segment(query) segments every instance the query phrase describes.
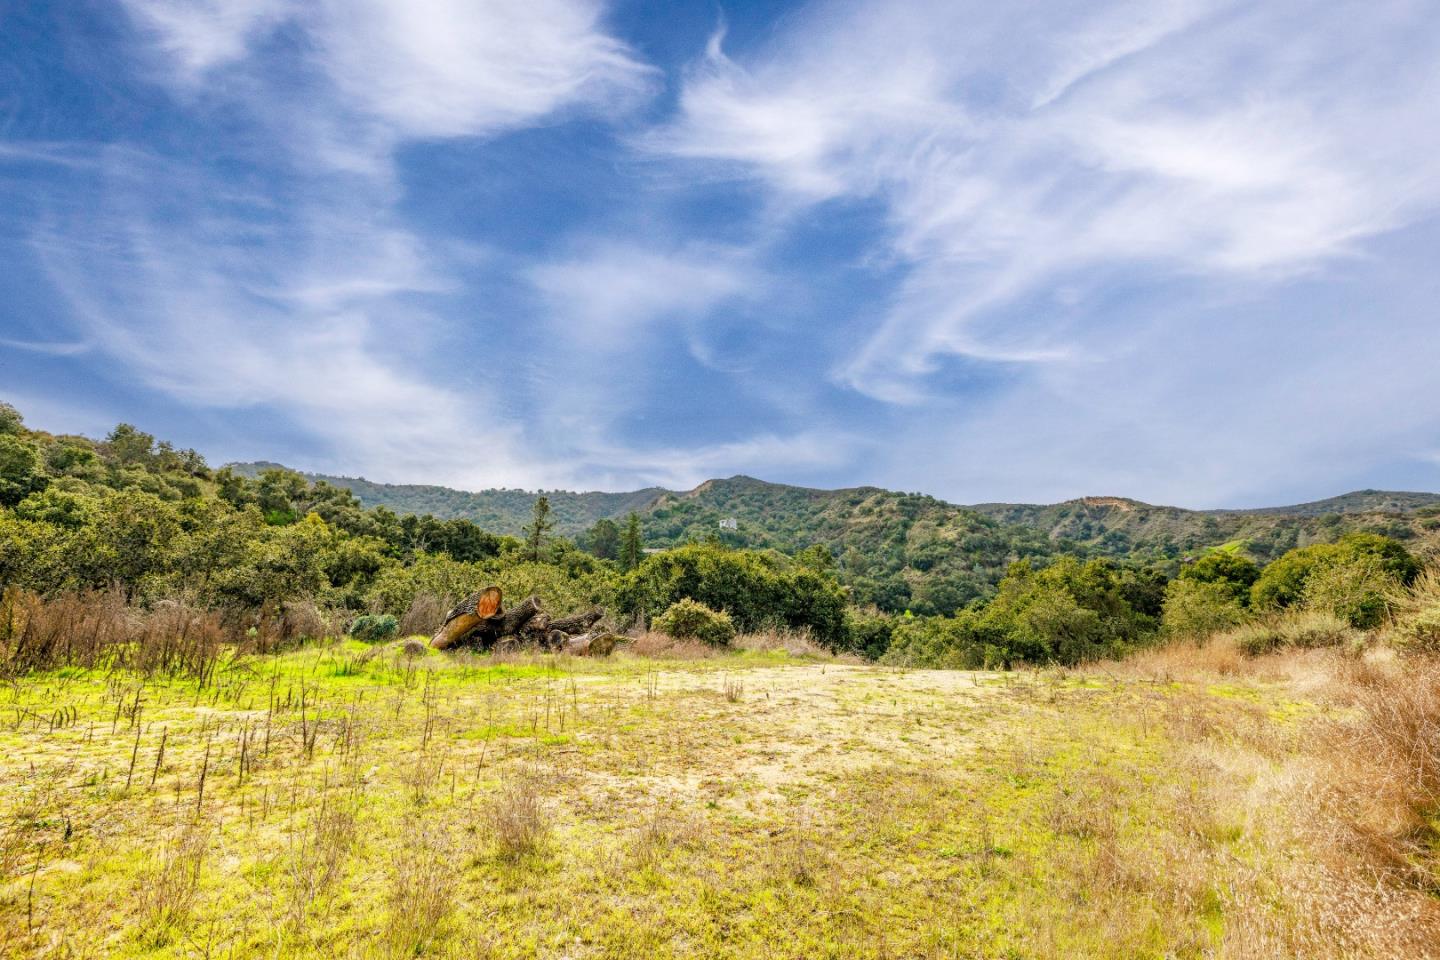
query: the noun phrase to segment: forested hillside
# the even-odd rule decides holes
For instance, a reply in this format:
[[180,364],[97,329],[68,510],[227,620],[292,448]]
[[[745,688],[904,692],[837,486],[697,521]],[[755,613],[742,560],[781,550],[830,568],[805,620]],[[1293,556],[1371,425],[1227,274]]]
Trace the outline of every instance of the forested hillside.
[[[1173,574],[1184,560],[1214,549],[1236,550],[1263,564],[1294,548],[1333,541],[1350,532],[1380,533],[1406,542],[1425,553],[1440,539],[1440,494],[1362,491],[1308,504],[1252,510],[1189,510],[1112,497],[1089,497],[1052,505],[1006,504],[956,505],[928,496],[869,487],[828,490],[802,488],[739,476],[708,481],[685,493],[651,488],[630,493],[546,492],[556,514],[556,531],[586,547],[594,524],[601,520],[621,521],[633,511],[639,518],[646,544],[654,549],[699,541],[792,553],[820,544],[830,550],[840,579],[850,587],[857,602],[893,612],[944,613],[991,593],[1010,563],[1025,558],[1040,560],[1064,554],[1112,558],[1130,565],[1156,565]],[[458,491],[442,487],[381,484],[352,478],[312,475],[312,479],[350,488],[365,505],[467,519],[500,533],[520,535],[536,494],[517,490]],[[236,471],[255,475],[268,464],[235,465]],[[726,518],[735,520],[734,530],[719,526]]]

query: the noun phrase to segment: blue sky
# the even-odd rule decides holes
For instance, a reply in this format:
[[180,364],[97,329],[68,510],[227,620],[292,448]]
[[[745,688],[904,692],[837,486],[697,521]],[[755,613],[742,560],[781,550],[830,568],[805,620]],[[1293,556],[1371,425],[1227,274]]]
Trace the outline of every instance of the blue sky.
[[0,393],[37,427],[97,434],[126,419],[214,460],[270,458],[308,469],[467,487],[623,489],[741,473],[812,485],[878,484],[968,502],[1115,494],[1189,506],[1256,505],[1319,497],[1363,486],[1440,490],[1440,13],[1432,0],[1346,2],[846,0],[797,4],[563,0],[72,0],[0,5]]

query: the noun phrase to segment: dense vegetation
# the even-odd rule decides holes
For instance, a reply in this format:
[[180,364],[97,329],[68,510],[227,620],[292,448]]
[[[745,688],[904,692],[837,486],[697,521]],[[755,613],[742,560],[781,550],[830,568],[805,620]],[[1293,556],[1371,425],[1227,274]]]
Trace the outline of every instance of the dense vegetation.
[[[698,542],[792,554],[815,545],[827,546],[835,559],[834,575],[851,590],[854,601],[892,614],[941,615],[994,593],[1012,562],[1029,558],[1040,564],[1060,556],[1108,558],[1131,567],[1153,566],[1173,577],[1185,562],[1221,547],[1266,563],[1294,548],[1331,542],[1351,532],[1378,533],[1419,547],[1440,540],[1440,494],[1363,491],[1299,506],[1245,511],[1191,511],[1111,497],[1092,497],[1046,506],[993,503],[964,508],[931,497],[868,487],[820,491],[740,477],[709,481],[684,494],[651,488],[624,494],[546,491],[557,533],[602,558],[616,558],[615,532],[631,517],[638,519],[645,543],[656,549]],[[511,489],[469,493],[438,487],[390,485],[346,478],[311,476],[350,489],[366,505],[475,521],[489,531],[522,536],[536,495]],[[235,469],[257,476],[262,465],[248,464]],[[720,521],[734,519],[734,529],[721,528]]]
[[[712,482],[682,496],[662,493],[622,518],[596,517],[574,542],[556,534],[574,528],[579,494],[527,495],[527,520],[513,535],[491,532],[466,519],[397,513],[385,506],[365,507],[351,489],[275,467],[251,473],[211,468],[195,450],[178,450],[127,424],[100,441],[28,430],[13,407],[0,407],[0,583],[44,595],[113,590],[142,610],[166,602],[218,613],[231,630],[244,632],[281,622],[280,638],[342,629],[364,614],[405,634],[432,631],[450,603],[490,582],[512,597],[534,593],[560,613],[601,603],[617,628],[660,621],[708,638],[773,629],[804,632],[826,647],[909,665],[970,667],[1079,662],[1117,656],[1163,634],[1191,634],[1256,622],[1287,609],[1322,613],[1355,630],[1373,629],[1386,618],[1394,592],[1414,579],[1419,564],[1402,541],[1325,516],[1281,518],[1299,545],[1270,561],[1254,539],[1201,544],[1242,530],[1211,515],[1180,539],[1142,532],[1176,513],[1123,501],[1046,507],[1064,532],[1005,522],[923,496],[867,488],[819,492],[738,479]],[[1387,519],[1385,528],[1424,548],[1440,520],[1437,507],[1423,508]],[[1137,524],[1131,534],[1098,533],[1075,511],[1119,512]],[[1274,515],[1254,512],[1235,521],[1281,530]],[[708,625],[698,611],[725,617],[726,626]],[[616,495],[610,506],[634,506],[637,500]],[[1182,542],[1195,546],[1198,556],[1178,555]],[[720,528],[721,517],[737,517],[734,530]]]

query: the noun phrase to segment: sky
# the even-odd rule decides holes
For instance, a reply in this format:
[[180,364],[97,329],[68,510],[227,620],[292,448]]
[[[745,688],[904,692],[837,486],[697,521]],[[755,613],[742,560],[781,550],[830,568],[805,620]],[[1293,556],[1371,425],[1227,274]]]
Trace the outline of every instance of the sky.
[[736,473],[813,486],[879,485],[963,502],[1054,501],[1097,493],[1193,507],[1283,504],[1364,488],[1440,490],[1440,13],[1436,0],[1087,0],[816,0],[810,3],[619,0],[40,0],[0,3],[0,389],[37,428],[101,436],[122,420],[221,462],[260,459],[381,481],[537,489],[681,488]]

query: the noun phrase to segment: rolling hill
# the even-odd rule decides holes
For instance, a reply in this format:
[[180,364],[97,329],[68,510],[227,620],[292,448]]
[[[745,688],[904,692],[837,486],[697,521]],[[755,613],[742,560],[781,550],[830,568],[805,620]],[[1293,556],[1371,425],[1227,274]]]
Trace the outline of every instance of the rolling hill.
[[[1249,510],[1187,510],[1114,497],[1088,497],[1051,505],[1005,504],[956,505],[929,496],[868,487],[822,490],[771,483],[745,476],[706,481],[688,492],[651,488],[624,493],[548,491],[558,534],[583,541],[588,528],[601,518],[620,520],[633,511],[640,516],[647,546],[666,547],[700,539],[791,553],[819,543],[831,548],[842,576],[860,600],[890,610],[949,611],[989,592],[1011,562],[1028,557],[1043,559],[1064,552],[1175,567],[1185,558],[1216,548],[1242,550],[1263,563],[1296,546],[1332,540],[1348,531],[1363,530],[1393,535],[1425,553],[1440,550],[1440,494],[1364,490],[1308,504]],[[438,486],[381,484],[363,479],[310,474],[310,478],[349,488],[367,506],[385,506],[399,513],[430,513],[442,518],[465,517],[494,532],[518,536],[529,519],[537,492],[507,489],[466,492]],[[232,464],[236,471],[253,476],[273,463]],[[721,529],[720,520],[734,519],[734,529]]]

